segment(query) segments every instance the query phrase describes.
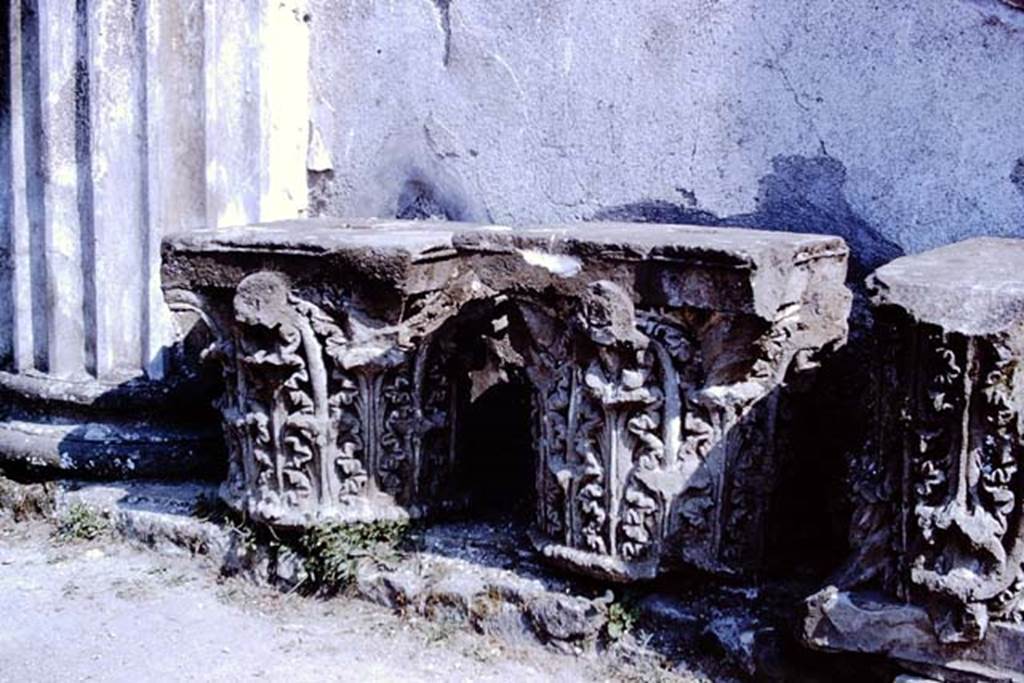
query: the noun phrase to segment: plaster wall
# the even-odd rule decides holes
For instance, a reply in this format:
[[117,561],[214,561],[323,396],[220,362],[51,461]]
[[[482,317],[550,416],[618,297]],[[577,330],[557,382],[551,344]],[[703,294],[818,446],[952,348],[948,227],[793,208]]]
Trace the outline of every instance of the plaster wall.
[[978,234],[1024,236],[1024,13],[998,0],[899,0],[883,2],[692,0],[539,0],[528,2],[485,0],[310,0],[312,143],[309,166],[311,212],[343,216],[422,215],[510,223],[608,218],[730,224],[840,234],[853,245],[859,274],[903,252],[916,252]]

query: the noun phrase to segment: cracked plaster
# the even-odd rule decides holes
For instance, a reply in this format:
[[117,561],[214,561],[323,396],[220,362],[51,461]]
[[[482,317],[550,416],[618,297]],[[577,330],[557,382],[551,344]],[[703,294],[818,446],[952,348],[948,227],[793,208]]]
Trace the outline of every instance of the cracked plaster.
[[[402,190],[411,178],[424,185],[440,207],[457,206],[459,219],[512,224],[592,219],[642,202],[688,208],[718,218],[755,214],[757,228],[840,231],[849,221],[866,226],[896,247],[890,255],[915,252],[977,234],[1020,235],[1024,229],[1024,200],[1010,177],[1022,155],[1024,92],[1018,75],[1024,71],[1024,14],[997,0],[958,0],[950,2],[833,3],[826,0],[751,5],[737,2],[647,0],[637,5],[606,0],[501,4],[477,0],[427,0],[405,3],[336,3],[312,0],[313,118],[338,168],[313,201],[319,214],[347,217],[399,215]],[[846,206],[821,204],[812,185],[797,185],[781,201],[790,208],[773,214],[758,211],[759,193],[778,158],[820,158],[843,168]],[[795,217],[807,203],[822,210],[805,226]],[[850,242],[854,254],[873,245]]]

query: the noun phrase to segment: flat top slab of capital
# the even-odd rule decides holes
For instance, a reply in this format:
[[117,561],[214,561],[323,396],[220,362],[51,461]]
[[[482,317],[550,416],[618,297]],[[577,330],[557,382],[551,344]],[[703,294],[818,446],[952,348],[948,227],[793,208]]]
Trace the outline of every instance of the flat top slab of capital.
[[264,251],[286,253],[323,254],[369,250],[389,255],[417,258],[435,256],[450,250],[473,252],[519,248],[560,253],[592,252],[643,259],[706,260],[743,266],[774,263],[790,263],[808,258],[846,256],[847,250],[842,240],[833,236],[764,231],[733,228],[678,225],[595,222],[510,228],[506,226],[437,221],[305,219],[189,232],[168,237],[168,243],[177,251]]
[[463,231],[454,238],[457,249],[480,250],[507,248],[528,249],[575,255],[601,254],[626,258],[713,262],[744,267],[773,264],[791,264],[815,258],[846,257],[848,250],[841,238],[826,235],[768,231],[729,227],[712,227],[688,225],[610,222],[587,222],[568,225],[527,226],[510,230]]
[[874,290],[873,301],[876,305],[893,305],[903,309],[917,321],[938,325],[947,330],[969,335],[981,335],[997,333],[1024,321],[1024,240],[1018,239],[986,237],[968,240],[915,255],[902,257],[878,269],[869,279],[868,284]]
[[253,251],[306,254],[324,254],[370,250],[386,254],[407,256],[414,258],[452,249],[453,236],[458,233],[474,230],[511,230],[503,227],[457,222],[372,219],[353,221],[337,219],[300,219],[277,222],[191,231],[170,236],[166,241],[177,251]]

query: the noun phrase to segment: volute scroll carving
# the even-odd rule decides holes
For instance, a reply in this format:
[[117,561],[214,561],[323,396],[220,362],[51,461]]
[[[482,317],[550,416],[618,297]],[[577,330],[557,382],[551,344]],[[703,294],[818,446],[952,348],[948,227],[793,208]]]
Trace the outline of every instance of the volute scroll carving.
[[430,342],[417,349],[359,344],[347,321],[296,295],[284,274],[260,271],[245,277],[236,287],[231,306],[231,319],[220,326],[232,330],[209,349],[206,356],[220,362],[227,387],[219,402],[229,449],[229,475],[223,491],[226,499],[260,520],[283,525],[305,525],[327,521],[373,519],[381,515],[406,516],[417,495],[421,436],[446,424],[445,406],[428,400],[426,418],[416,373],[433,373],[423,366]]

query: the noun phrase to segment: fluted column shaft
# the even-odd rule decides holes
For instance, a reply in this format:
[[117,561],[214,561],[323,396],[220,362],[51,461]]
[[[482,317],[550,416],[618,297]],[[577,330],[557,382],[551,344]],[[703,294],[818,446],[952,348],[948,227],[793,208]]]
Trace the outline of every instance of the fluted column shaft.
[[[106,452],[120,429],[136,418],[132,405],[165,414],[167,397],[189,377],[177,364],[176,342],[189,330],[177,329],[159,288],[159,244],[164,234],[214,225],[294,217],[306,209],[305,150],[308,135],[306,50],[307,18],[298,3],[177,0],[3,0],[2,105],[0,112],[0,246],[8,255],[0,263],[0,424],[0,465],[5,451],[18,461],[74,469],[81,466],[66,454],[77,424]],[[132,444],[163,439],[162,427],[132,425]],[[188,441],[186,425],[173,438]],[[102,438],[99,423],[114,430]]]

